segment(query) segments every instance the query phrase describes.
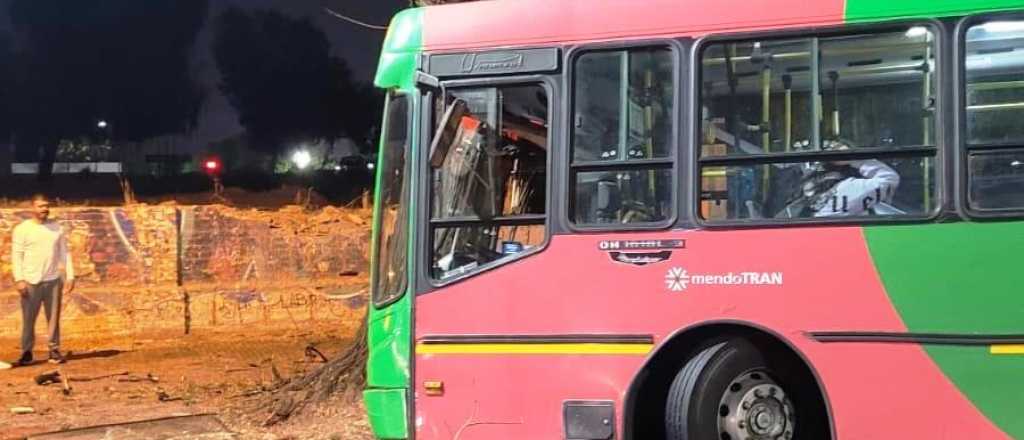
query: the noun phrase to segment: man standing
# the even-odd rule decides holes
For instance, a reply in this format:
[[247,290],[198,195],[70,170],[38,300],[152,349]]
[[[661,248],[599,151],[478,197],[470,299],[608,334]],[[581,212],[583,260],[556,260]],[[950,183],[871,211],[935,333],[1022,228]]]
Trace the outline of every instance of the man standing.
[[23,326],[21,343],[23,352],[18,365],[32,364],[35,339],[35,323],[42,303],[46,312],[49,331],[49,362],[62,364],[65,360],[59,350],[60,340],[60,319],[62,295],[70,293],[74,288],[74,270],[67,237],[60,225],[49,218],[49,199],[45,196],[37,193],[32,200],[34,217],[19,224],[13,231],[12,268],[14,280],[21,299]]

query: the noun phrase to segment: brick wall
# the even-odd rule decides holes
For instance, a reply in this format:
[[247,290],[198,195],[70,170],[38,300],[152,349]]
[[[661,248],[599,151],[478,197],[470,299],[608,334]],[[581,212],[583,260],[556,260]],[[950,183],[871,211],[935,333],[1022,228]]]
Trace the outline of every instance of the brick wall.
[[[168,206],[141,206],[125,208],[76,208],[55,210],[54,217],[68,230],[78,281],[77,290],[64,299],[62,324],[66,344],[84,340],[209,331],[239,331],[257,323],[263,328],[285,327],[292,328],[333,321],[350,324],[359,320],[364,296],[353,294],[364,289],[368,254],[369,228],[362,213],[330,208],[310,215],[294,208],[271,212],[239,210],[221,206],[172,207]],[[10,275],[11,229],[29,215],[27,211],[0,210],[0,340],[18,339],[21,326],[20,303]],[[45,332],[41,315],[38,329],[41,337]]]

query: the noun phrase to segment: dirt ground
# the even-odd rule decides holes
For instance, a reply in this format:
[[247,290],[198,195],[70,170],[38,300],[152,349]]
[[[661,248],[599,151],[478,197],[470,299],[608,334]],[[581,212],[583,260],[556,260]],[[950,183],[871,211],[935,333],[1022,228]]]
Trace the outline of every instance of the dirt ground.
[[[328,358],[341,353],[349,344],[353,329],[343,328],[304,329],[304,333],[253,329],[260,334],[213,334],[170,337],[136,343],[135,351],[122,351],[122,341],[98,342],[67,347],[71,352],[68,363],[59,367],[72,390],[66,395],[62,383],[37,385],[35,377],[58,370],[56,366],[40,361],[30,366],[0,371],[0,439],[14,439],[40,433],[99,425],[195,414],[216,414],[240,439],[306,439],[355,440],[372,439],[361,402],[348,402],[341,398],[313,408],[285,423],[269,428],[260,427],[268,414],[257,406],[262,396],[261,389],[274,382],[274,368],[284,377],[315,369],[323,359],[307,356],[306,346],[311,343]],[[19,356],[15,341],[0,341],[0,359],[11,362]],[[14,407],[31,407],[31,414],[13,414]],[[43,350],[37,350],[36,357],[45,357]]]

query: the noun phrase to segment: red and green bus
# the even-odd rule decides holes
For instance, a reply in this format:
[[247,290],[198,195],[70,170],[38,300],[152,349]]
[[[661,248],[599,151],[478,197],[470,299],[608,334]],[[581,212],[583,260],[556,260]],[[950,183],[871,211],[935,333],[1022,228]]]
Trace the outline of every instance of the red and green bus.
[[389,93],[378,169],[366,404],[375,435],[381,439],[756,440],[773,439],[1024,439],[1024,272],[1014,256],[1024,245],[1024,0],[499,0],[410,9],[393,18],[375,82]]

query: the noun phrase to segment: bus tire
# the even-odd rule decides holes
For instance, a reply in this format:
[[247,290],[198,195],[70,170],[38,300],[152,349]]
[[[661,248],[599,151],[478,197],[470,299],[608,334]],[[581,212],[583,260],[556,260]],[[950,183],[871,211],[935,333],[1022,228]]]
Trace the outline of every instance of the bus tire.
[[746,338],[732,338],[706,347],[693,356],[678,373],[671,385],[666,403],[665,428],[666,440],[740,440],[748,438],[790,440],[796,436],[797,411],[790,396],[778,380],[780,376],[772,367],[765,354]]

